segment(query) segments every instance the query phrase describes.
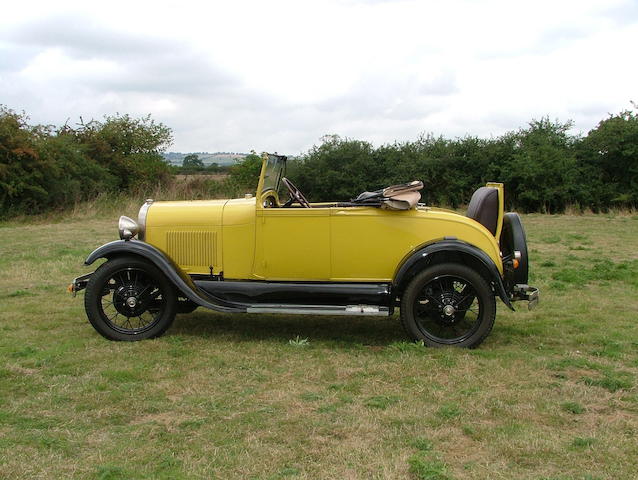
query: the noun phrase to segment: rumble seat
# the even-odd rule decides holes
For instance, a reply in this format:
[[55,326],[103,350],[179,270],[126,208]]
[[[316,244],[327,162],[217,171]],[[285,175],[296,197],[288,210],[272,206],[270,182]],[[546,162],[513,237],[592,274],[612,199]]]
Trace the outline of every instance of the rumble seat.
[[474,193],[471,198],[466,215],[466,216],[475,220],[484,226],[494,235],[496,234],[499,206],[498,189],[489,187],[479,187]]

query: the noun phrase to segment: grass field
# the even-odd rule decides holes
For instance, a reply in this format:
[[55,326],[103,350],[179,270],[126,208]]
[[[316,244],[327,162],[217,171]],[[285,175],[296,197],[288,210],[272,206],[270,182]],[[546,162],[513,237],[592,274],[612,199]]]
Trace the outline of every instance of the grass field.
[[70,279],[87,271],[81,262],[93,248],[116,237],[116,212],[96,217],[59,217],[54,223],[13,221],[0,224],[0,479],[72,478],[109,479],[147,478],[290,479],[633,479],[638,477],[638,215],[524,216],[531,249],[533,283],[542,289],[541,303],[536,311],[511,313],[501,304],[493,332],[478,350],[428,349],[407,342],[397,319],[273,316],[229,316],[201,310],[180,316],[164,338],[138,343],[114,343],[101,338],[86,321],[81,295],[73,300],[64,290]]

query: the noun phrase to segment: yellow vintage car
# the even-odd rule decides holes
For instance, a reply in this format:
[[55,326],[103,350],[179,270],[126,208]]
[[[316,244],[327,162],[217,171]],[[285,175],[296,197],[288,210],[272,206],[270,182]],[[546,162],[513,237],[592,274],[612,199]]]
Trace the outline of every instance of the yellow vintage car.
[[490,334],[495,318],[497,296],[513,311],[512,301],[527,300],[531,309],[538,301],[538,289],[528,286],[528,263],[526,237],[518,214],[504,212],[504,185],[494,182],[478,189],[471,198],[467,215],[418,203],[422,183],[417,181],[359,195],[350,202],[310,203],[296,186],[284,176],[286,156],[264,154],[257,192],[238,199],[166,202],[147,200],[140,209],[138,221],[122,216],[119,223],[120,239],[97,248],[84,262],[88,266],[103,258],[107,259],[92,273],[74,279],[69,288],[72,293],[85,289],[85,307],[89,322],[107,339],[132,341],[161,336],[170,326],[177,313],[187,313],[200,306],[223,313],[268,313],[302,315],[390,316],[399,307],[401,321],[410,338],[430,346],[476,347]]

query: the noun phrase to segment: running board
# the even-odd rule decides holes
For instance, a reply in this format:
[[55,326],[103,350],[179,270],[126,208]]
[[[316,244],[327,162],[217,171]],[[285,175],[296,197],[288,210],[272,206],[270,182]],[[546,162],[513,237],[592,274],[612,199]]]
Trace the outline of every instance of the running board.
[[366,305],[348,305],[344,306],[322,305],[301,305],[279,304],[261,304],[260,306],[247,307],[247,313],[264,313],[308,315],[325,315],[372,316],[389,316],[390,312],[389,308],[384,306]]

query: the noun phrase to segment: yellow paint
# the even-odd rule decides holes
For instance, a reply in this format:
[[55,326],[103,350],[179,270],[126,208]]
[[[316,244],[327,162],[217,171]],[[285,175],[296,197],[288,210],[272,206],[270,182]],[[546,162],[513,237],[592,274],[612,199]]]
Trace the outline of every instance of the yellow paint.
[[263,208],[257,210],[257,227],[255,267],[254,273],[260,278],[275,280],[331,280],[330,249],[330,235],[331,217],[329,208]]
[[266,166],[268,161],[268,154],[264,153],[262,155],[262,165],[260,173],[260,175],[257,188],[257,195],[258,199],[261,199],[262,195],[263,188],[266,170]]
[[370,207],[337,207],[329,203],[314,203],[310,209],[298,207],[282,208],[277,192],[264,186],[266,167],[272,159],[264,155],[256,197],[244,199],[153,203],[147,213],[146,241],[163,251],[188,274],[209,274],[211,266],[215,274],[223,272],[226,279],[248,279],[310,281],[391,281],[403,259],[422,246],[451,237],[476,246],[490,256],[502,274],[502,264],[497,240],[500,236],[503,216],[503,184],[489,182],[488,187],[499,189],[499,211],[496,238],[478,222],[450,210],[428,207],[405,211],[393,211]]
[[147,227],[166,227],[171,228],[178,225],[207,226],[221,226],[222,212],[224,206],[229,200],[206,200],[204,201],[184,201],[156,202],[152,204],[147,213]]
[[223,265],[219,267],[224,273],[224,278],[237,279],[244,279],[255,278],[252,273],[253,269],[255,242],[255,221],[256,201],[254,197],[250,199],[243,199],[229,200],[223,211]]
[[494,238],[487,229],[473,220],[455,213],[441,209],[423,209],[404,211],[390,211],[369,207],[358,207],[354,209],[348,208],[332,208],[331,234],[332,244],[332,279],[336,281],[345,281],[354,277],[360,281],[391,280],[401,260],[410,253],[425,245],[447,237],[453,237],[477,247],[487,253],[501,271],[502,268],[498,246]]
[[499,210],[497,224],[497,229],[495,234],[495,238],[500,241],[500,237],[502,230],[504,211],[504,187],[503,183],[489,182],[486,185],[486,187],[496,188],[498,191]]

